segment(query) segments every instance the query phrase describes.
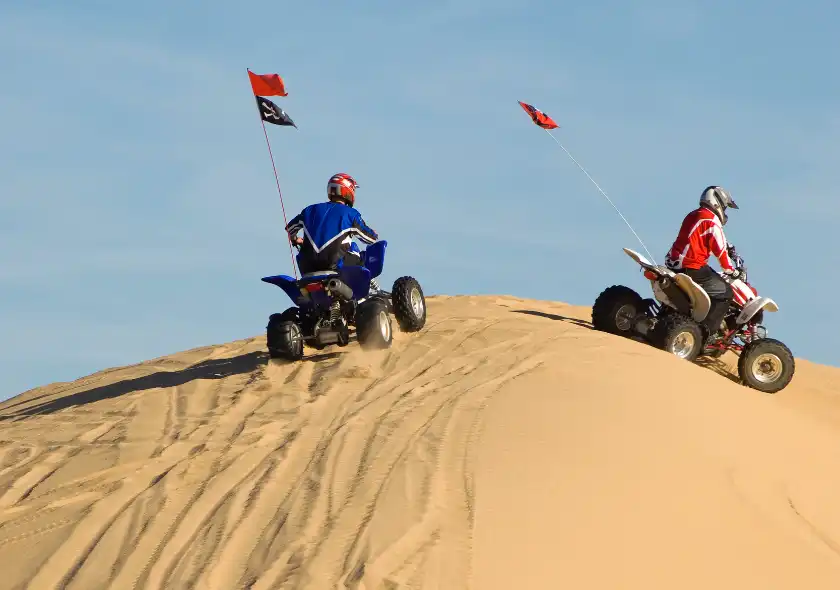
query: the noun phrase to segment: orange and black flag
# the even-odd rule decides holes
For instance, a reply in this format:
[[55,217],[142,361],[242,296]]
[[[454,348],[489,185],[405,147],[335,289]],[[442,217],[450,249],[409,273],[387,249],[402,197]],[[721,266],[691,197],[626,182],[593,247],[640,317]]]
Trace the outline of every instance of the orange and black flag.
[[535,124],[540,127],[547,130],[557,128],[559,127],[554,120],[533,106],[522,102],[523,101],[517,101],[520,105],[529,115]]
[[254,95],[259,96],[287,96],[284,81],[278,74],[256,74],[248,70],[250,81]]

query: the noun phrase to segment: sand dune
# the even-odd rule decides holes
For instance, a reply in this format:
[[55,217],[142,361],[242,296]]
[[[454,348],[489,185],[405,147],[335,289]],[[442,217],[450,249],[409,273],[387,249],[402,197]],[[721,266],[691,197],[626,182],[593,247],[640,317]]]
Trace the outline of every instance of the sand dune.
[[396,334],[392,350],[365,354],[354,345],[328,350],[295,364],[266,359],[264,337],[197,349],[32,390],[0,404],[0,588],[149,589],[397,588],[840,589],[840,370],[799,361],[792,385],[774,396],[741,387],[726,377],[728,359],[709,367],[695,366],[638,343],[590,330],[587,309],[506,297],[430,297],[428,324],[420,334]]

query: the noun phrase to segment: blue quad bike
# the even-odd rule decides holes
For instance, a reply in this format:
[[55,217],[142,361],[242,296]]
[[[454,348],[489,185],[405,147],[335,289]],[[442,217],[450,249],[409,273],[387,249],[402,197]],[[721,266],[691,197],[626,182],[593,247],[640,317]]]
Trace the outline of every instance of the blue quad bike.
[[304,344],[320,350],[333,343],[344,347],[349,344],[351,326],[355,329],[357,341],[363,349],[385,349],[390,347],[393,339],[391,320],[392,313],[403,332],[417,332],[426,324],[426,308],[424,294],[417,280],[409,276],[400,277],[394,283],[391,292],[371,288],[371,279],[381,275],[387,241],[381,240],[361,252],[363,266],[340,266],[335,270],[321,271],[305,274],[298,280],[286,275],[263,276],[262,281],[280,287],[296,305],[283,312],[272,314],[266,327],[267,345],[270,357],[297,361],[304,356]]

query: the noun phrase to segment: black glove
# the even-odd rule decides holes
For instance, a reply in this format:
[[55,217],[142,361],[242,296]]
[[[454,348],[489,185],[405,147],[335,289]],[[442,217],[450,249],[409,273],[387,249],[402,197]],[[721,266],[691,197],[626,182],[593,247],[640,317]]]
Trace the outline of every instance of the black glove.
[[734,245],[730,245],[727,249],[728,256],[732,262],[733,266],[737,269],[746,269],[743,258],[737,253]]
[[723,270],[724,274],[729,280],[733,280],[742,279],[746,276],[745,270],[736,268],[735,270]]

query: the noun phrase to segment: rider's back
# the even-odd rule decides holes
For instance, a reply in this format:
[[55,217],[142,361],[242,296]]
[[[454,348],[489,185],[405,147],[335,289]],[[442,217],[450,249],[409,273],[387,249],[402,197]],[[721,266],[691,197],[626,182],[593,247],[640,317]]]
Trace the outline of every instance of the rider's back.
[[677,237],[666,257],[666,264],[670,267],[676,269],[698,269],[706,265],[711,255],[718,257],[725,256],[727,246],[721,223],[714,212],[704,207],[700,207],[687,215],[683,221]]
[[[298,262],[302,273],[331,269],[340,264],[359,265],[362,261],[358,249],[353,242],[354,237],[370,245],[379,239],[377,233],[365,223],[359,211],[354,208],[355,198],[355,191],[358,185],[352,177],[345,173],[340,173],[332,176],[328,182],[327,191],[329,202],[320,202],[307,206],[287,224],[286,229],[290,240],[301,247]],[[297,233],[304,230],[304,237],[299,239]]]
[[316,249],[320,250],[341,236],[364,227],[364,223],[358,210],[345,204],[333,202],[321,202],[310,205],[303,209],[300,215],[305,231],[311,240]]

